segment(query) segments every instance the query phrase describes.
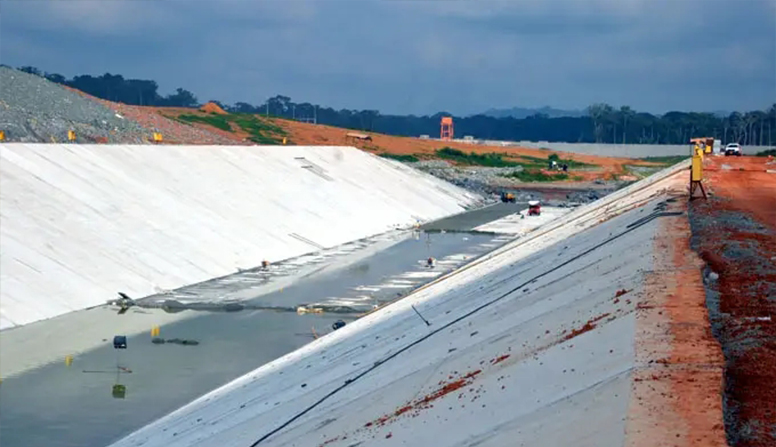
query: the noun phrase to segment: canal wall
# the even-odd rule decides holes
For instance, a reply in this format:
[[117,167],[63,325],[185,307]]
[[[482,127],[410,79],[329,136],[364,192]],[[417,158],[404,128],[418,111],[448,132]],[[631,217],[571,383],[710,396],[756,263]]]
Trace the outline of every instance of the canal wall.
[[478,202],[481,197],[395,162],[348,147],[308,147],[28,144],[0,144],[0,247],[0,275],[0,330],[22,325],[105,303],[121,291],[133,297],[141,297],[256,267],[264,260],[275,262],[399,228],[459,213]]

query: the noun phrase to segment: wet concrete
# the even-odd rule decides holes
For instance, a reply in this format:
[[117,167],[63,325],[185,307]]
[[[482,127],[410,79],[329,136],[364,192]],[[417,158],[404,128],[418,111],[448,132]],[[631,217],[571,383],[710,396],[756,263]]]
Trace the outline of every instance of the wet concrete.
[[[104,340],[104,346],[73,358],[71,366],[58,362],[4,380],[0,386],[0,430],[3,446],[103,446],[135,430],[209,391],[313,340],[313,330],[320,335],[331,331],[331,324],[338,319],[353,321],[357,314],[298,315],[289,311],[302,304],[322,303],[335,304],[346,301],[350,310],[369,309],[373,304],[392,299],[434,278],[422,262],[430,255],[439,260],[433,274],[442,274],[504,243],[508,239],[488,235],[446,233],[410,235],[401,242],[342,269],[318,272],[280,291],[246,301],[245,306],[271,306],[287,311],[247,310],[236,312],[196,312],[197,316],[163,326],[159,335],[166,339],[196,340],[198,344],[193,346],[176,343],[154,344],[149,333],[129,337],[127,350],[114,350],[110,340]],[[131,308],[124,317],[130,318],[139,313],[164,312],[158,309]],[[212,284],[207,286],[206,296],[212,296]],[[114,389],[114,385],[123,385],[126,389],[123,398],[120,387]]]
[[435,221],[422,226],[421,229],[427,231],[438,231],[442,230],[449,231],[470,231],[476,227],[496,220],[511,214],[516,213],[528,207],[527,202],[518,202],[516,203],[497,203],[493,205],[459,215],[446,218]]

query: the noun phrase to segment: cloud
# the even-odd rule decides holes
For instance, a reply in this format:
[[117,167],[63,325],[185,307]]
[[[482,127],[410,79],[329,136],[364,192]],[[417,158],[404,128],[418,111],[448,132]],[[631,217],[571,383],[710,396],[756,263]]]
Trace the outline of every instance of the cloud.
[[156,79],[166,92],[182,85],[205,99],[258,102],[277,93],[342,108],[373,108],[396,113],[432,113],[442,109],[469,114],[493,107],[550,105],[578,109],[598,100],[658,112],[673,109],[740,109],[764,107],[776,96],[776,9],[772,0],[560,0],[341,1],[333,0],[254,1],[175,0],[49,1],[27,0],[4,2],[0,18],[4,61],[13,65],[31,65],[65,74],[114,72],[130,76]]

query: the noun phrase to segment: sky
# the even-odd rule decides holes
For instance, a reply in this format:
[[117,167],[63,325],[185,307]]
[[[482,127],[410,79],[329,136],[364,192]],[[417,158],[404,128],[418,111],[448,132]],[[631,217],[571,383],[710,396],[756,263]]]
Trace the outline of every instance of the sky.
[[719,111],[765,109],[776,101],[776,0],[265,0],[1,0],[0,5],[0,62],[14,67],[29,65],[70,77],[80,74],[121,74],[128,78],[155,79],[164,95],[179,87],[192,91],[202,101],[216,99],[229,104],[239,101],[257,104],[279,93],[295,100],[339,108],[372,109],[394,114],[431,114],[441,111],[464,115],[496,108],[550,106],[565,109],[581,109],[597,101],[659,114],[674,110]]

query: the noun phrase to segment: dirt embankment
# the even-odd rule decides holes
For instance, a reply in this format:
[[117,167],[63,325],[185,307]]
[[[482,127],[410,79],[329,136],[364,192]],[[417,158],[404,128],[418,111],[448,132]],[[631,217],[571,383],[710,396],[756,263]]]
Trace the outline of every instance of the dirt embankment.
[[[427,139],[393,136],[369,132],[372,141],[360,142],[346,139],[347,129],[323,125],[316,125],[288,120],[276,119],[277,124],[287,130],[295,144],[304,145],[354,145],[365,150],[378,153],[387,153],[395,155],[412,155],[423,157],[433,158],[436,150],[448,147],[469,153],[473,152],[479,154],[497,153],[504,154],[506,158],[525,156],[539,158],[545,160],[553,151],[512,146],[507,147],[479,145],[456,142],[446,142]],[[582,154],[563,153],[562,157],[591,165],[600,166],[604,171],[624,173],[624,165],[638,165],[651,166],[653,163],[636,162],[632,159],[625,158],[603,157]]]
[[776,162],[762,157],[710,157],[705,162],[705,187],[710,194],[708,200],[698,199],[692,202],[690,209],[694,248],[705,261],[706,300],[714,335],[722,345],[725,361],[724,399],[725,427],[729,443],[735,447],[776,447],[776,173],[766,172],[776,169]]

